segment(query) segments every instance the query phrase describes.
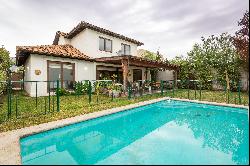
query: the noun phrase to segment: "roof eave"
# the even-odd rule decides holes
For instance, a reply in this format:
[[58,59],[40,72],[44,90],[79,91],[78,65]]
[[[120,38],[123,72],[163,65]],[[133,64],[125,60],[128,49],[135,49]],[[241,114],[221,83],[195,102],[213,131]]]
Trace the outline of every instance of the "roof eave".
[[71,39],[81,32],[86,29],[90,29],[94,31],[95,31],[111,36],[122,39],[123,40],[136,44],[139,46],[143,45],[145,44],[141,42],[131,38],[125,36],[111,31],[97,26],[93,25],[89,23],[81,21],[83,22],[80,23],[75,27],[66,35],[63,37],[70,39]]

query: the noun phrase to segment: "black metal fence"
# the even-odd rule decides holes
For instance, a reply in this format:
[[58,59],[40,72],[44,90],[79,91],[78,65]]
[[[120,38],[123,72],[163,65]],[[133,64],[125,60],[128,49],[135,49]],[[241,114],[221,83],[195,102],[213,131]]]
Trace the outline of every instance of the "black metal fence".
[[0,81],[0,87],[5,90],[1,96],[0,94],[0,124],[11,119],[17,119],[57,113],[63,110],[71,110],[82,109],[91,105],[100,104],[119,101],[120,99],[127,100],[138,98],[147,95],[155,95],[182,98],[194,100],[206,100],[218,102],[222,102],[248,105],[248,97],[249,91],[245,92],[242,92],[242,82],[234,83],[230,90],[226,88],[226,85],[222,85],[222,90],[213,90],[213,86],[217,81],[211,81],[211,86],[205,86],[197,80],[162,80],[159,82],[155,82],[147,80],[143,80],[129,83],[126,92],[123,87],[122,84],[116,83],[111,80],[85,80],[76,82],[66,81],[58,81]]

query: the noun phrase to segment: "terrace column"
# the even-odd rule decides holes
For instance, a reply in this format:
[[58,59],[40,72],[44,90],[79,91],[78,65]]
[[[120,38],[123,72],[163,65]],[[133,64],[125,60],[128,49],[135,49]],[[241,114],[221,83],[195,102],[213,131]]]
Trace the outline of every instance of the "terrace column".
[[128,76],[128,60],[126,59],[122,59],[122,63],[123,77],[123,86],[126,93],[127,88]]
[[147,80],[151,81],[151,76],[150,69],[148,69],[147,74]]

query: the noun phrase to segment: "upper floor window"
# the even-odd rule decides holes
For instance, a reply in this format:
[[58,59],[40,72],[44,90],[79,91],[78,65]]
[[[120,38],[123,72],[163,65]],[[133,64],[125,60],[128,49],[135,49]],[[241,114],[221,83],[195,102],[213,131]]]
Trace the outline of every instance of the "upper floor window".
[[121,43],[121,47],[122,55],[129,55],[131,54],[130,50],[131,52],[130,48],[130,45],[122,44]]
[[100,37],[99,38],[99,50],[101,51],[112,52],[112,40]]

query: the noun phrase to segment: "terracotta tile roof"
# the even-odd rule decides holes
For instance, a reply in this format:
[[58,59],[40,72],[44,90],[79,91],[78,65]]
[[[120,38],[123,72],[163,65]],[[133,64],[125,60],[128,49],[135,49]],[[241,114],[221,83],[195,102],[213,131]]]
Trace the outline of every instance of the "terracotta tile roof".
[[75,36],[82,31],[87,28],[95,31],[100,32],[104,34],[112,36],[129,42],[137,44],[139,46],[143,45],[143,43],[131,38],[125,37],[125,36],[108,30],[94,25],[86,22],[84,21],[82,21],[68,33],[66,33],[58,31],[56,34],[55,38],[53,42],[54,45],[58,44],[58,42],[60,35],[64,36],[66,38],[71,39]]
[[[17,46],[16,49],[16,53],[17,57],[21,57],[25,54],[26,55],[33,54],[37,54],[48,55],[58,57],[62,57],[76,59],[87,60],[91,60],[90,57],[84,54],[77,49],[72,46],[68,44],[64,45],[50,45],[32,46]],[[17,62],[18,62],[20,58],[17,58]]]

